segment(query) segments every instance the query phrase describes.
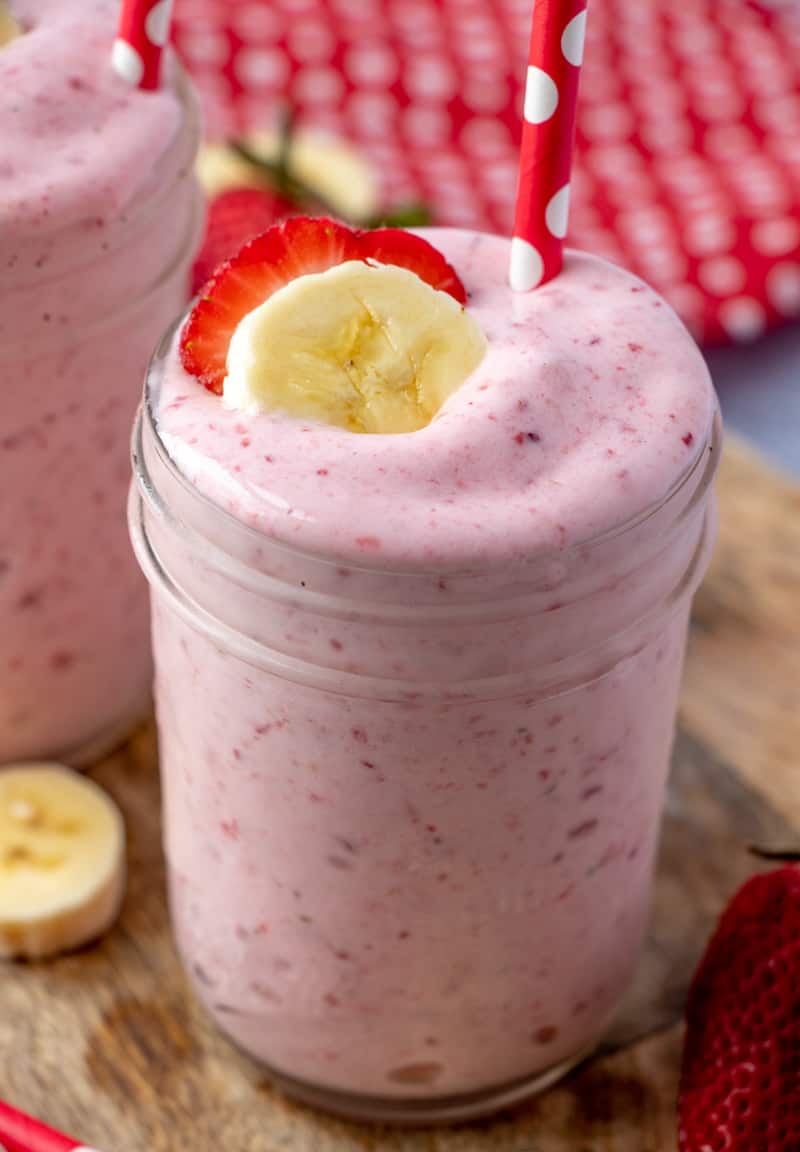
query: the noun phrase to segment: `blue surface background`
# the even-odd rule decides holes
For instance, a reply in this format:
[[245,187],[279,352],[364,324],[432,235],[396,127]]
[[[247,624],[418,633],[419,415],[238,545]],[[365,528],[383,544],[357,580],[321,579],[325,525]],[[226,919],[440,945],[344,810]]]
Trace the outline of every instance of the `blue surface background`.
[[750,345],[725,348],[708,353],[707,358],[719,396],[726,428],[750,440],[772,463],[800,479],[800,325],[796,324],[778,331]]

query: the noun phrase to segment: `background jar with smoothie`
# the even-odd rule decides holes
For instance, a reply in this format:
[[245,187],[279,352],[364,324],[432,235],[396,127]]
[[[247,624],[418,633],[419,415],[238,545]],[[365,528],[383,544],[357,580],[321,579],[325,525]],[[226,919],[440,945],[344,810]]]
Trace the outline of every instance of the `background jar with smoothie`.
[[172,57],[166,56],[162,90],[147,93],[130,87],[111,70],[110,55],[119,7],[115,0],[66,5],[58,0],[16,0],[14,11],[26,34],[0,48],[0,367],[5,385],[0,439],[0,760],[55,756],[77,764],[111,746],[147,711],[151,678],[146,589],[130,553],[124,515],[130,429],[144,370],[158,334],[189,297],[189,269],[204,215],[193,173],[200,129],[194,95]]

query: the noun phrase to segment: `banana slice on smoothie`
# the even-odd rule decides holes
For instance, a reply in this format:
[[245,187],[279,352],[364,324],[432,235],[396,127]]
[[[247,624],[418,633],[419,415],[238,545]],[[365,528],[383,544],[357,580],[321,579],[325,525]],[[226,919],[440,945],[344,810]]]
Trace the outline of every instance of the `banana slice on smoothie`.
[[415,431],[427,425],[451,393],[467,378],[485,356],[487,342],[477,323],[451,295],[431,287],[412,271],[396,266],[349,261],[321,273],[301,276],[282,288],[240,322],[230,342],[223,393],[226,406],[248,410],[278,410],[297,417],[320,421],[357,432],[392,433]]
[[115,803],[91,780],[58,764],[27,764],[0,769],[0,957],[39,959],[82,946],[105,932],[117,917],[125,889],[125,837],[123,819]]

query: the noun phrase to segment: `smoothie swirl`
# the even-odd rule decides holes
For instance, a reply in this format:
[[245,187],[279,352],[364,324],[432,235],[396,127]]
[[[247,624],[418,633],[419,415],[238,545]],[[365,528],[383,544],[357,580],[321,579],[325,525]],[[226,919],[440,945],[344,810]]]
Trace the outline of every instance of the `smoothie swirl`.
[[[14,0],[14,12],[26,33],[0,50],[0,122],[3,126],[0,156],[0,250],[4,253],[14,237],[27,231],[62,231],[81,222],[119,213],[146,190],[156,195],[163,185],[154,179],[157,163],[180,128],[181,107],[169,81],[157,92],[142,92],[123,81],[111,69],[111,52],[119,6],[116,0]],[[174,61],[167,56],[167,81],[174,77]]]
[[180,470],[203,495],[268,536],[297,548],[379,568],[429,566],[460,568],[502,558],[533,557],[582,542],[614,529],[661,500],[691,469],[709,435],[715,404],[705,364],[677,318],[658,296],[637,279],[599,259],[572,251],[559,278],[530,295],[513,295],[506,284],[507,239],[441,230],[426,234],[456,267],[469,293],[469,310],[488,338],[487,357],[424,429],[402,435],[363,435],[266,412],[254,415],[230,410],[182,370],[177,355],[171,356],[153,404],[161,439]]
[[[77,4],[62,0],[18,0],[13,10],[26,32],[0,50],[0,341],[16,359],[29,346],[60,348],[72,341],[76,329],[98,328],[123,307],[131,306],[158,288],[160,279],[191,243],[202,217],[193,192],[190,213],[182,189],[189,186],[199,130],[193,99],[171,53],[165,53],[164,86],[154,93],[132,88],[113,72],[110,57],[118,12],[117,0],[98,0]],[[156,246],[150,240],[155,232],[161,238]]]

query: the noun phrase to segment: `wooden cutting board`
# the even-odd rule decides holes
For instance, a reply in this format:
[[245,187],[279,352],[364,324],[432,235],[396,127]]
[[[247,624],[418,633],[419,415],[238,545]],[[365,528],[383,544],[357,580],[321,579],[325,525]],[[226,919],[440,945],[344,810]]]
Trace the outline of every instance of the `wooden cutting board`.
[[47,965],[0,967],[0,1096],[107,1152],[361,1152],[675,1152],[674,1109],[682,1033],[680,1015],[687,982],[719,910],[744,877],[762,865],[747,851],[750,842],[781,845],[800,838],[800,491],[738,445],[728,442],[720,476],[721,536],[714,563],[696,605],[648,948],[629,1002],[600,1054],[566,1081],[519,1110],[488,1123],[450,1130],[389,1131],[341,1123],[287,1102],[267,1084],[259,1069],[230,1046],[205,1019],[186,986],[172,949],[163,894],[155,736],[151,726],[136,735],[125,749],[96,767],[91,774],[116,797],[127,814],[130,840],[130,889],[121,922],[100,946]]

